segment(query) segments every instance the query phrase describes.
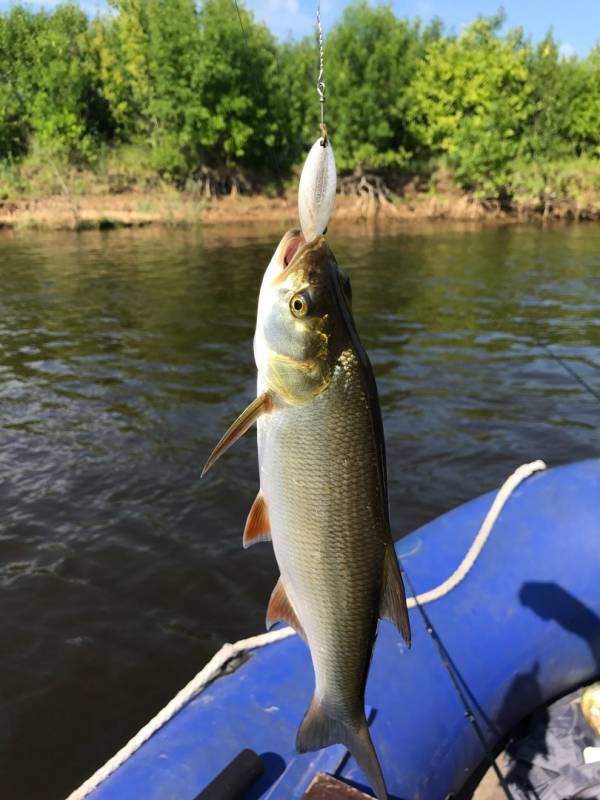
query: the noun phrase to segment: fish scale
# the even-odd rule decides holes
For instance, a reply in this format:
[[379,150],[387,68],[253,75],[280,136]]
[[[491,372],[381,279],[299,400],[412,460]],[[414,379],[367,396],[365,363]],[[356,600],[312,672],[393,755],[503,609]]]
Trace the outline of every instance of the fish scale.
[[306,405],[283,407],[257,421],[261,487],[269,508],[273,546],[284,584],[306,634],[313,660],[319,698],[346,717],[356,711],[357,700],[361,699],[370,653],[369,643],[373,637],[377,616],[374,600],[379,598],[383,573],[384,545],[387,525],[381,503],[376,506],[365,501],[377,493],[377,456],[373,441],[367,398],[361,383],[357,355],[349,348],[339,357],[328,389]]

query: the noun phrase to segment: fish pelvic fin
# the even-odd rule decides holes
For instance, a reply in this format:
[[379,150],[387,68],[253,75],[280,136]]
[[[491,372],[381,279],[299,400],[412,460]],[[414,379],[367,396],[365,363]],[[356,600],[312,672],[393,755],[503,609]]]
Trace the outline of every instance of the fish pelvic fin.
[[258,542],[267,541],[271,541],[271,528],[268,507],[263,493],[259,490],[251,508],[247,519],[243,535],[243,547],[245,549]]
[[347,723],[331,717],[315,695],[312,700],[297,734],[296,747],[299,752],[314,751],[333,744],[341,743],[348,749],[365,775],[378,800],[388,800],[388,795],[383,775],[370,735],[364,712],[356,724]]
[[271,595],[267,611],[266,622],[266,627],[268,631],[278,622],[287,622],[306,642],[306,634],[290,601],[280,576]]
[[383,580],[379,614],[380,618],[388,620],[396,626],[402,635],[409,648],[411,644],[411,632],[404,586],[393,542],[391,540],[387,546],[384,559]]
[[244,434],[245,434],[258,418],[265,413],[269,413],[272,409],[272,395],[267,391],[262,394],[247,407],[227,430],[213,450],[208,459],[202,471],[201,477],[203,477],[219,458],[224,453]]

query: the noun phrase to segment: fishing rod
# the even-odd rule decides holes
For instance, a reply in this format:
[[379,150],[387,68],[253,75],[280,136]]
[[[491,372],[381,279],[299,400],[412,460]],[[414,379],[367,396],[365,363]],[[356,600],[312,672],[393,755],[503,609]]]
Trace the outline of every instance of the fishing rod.
[[237,14],[237,15],[242,33],[244,38],[245,46],[247,47],[246,33],[243,25],[239,8],[237,0],[233,0]]
[[600,403],[600,392],[591,386],[566,362],[557,355],[547,344],[535,341],[535,344],[541,349],[542,349],[554,360],[590,394]]
[[441,661],[449,676],[464,709],[465,715],[471,724],[476,735],[479,740],[487,760],[497,777],[499,784],[508,800],[516,800],[511,792],[493,754],[490,749],[482,729],[475,715],[461,686],[460,679],[447,650],[423,606],[419,601],[417,593],[413,584],[403,566],[400,565],[401,572],[413,596],[414,602],[423,622],[426,631],[434,643]]

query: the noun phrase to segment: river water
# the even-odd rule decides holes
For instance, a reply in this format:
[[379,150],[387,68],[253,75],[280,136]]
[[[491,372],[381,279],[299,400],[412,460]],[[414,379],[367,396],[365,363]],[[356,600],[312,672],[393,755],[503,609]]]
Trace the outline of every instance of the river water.
[[[227,425],[253,397],[255,377],[251,349],[258,285],[281,231],[227,228],[190,232],[175,230],[70,234],[21,234],[0,236],[0,769],[3,797],[28,800],[62,798],[102,763],[185,684],[223,643],[263,630],[266,603],[277,576],[269,544],[242,551],[240,534],[258,485],[254,436],[239,442],[202,482],[199,475],[206,456]],[[600,455],[600,404],[550,353],[600,392],[600,227],[451,228],[438,225],[395,233],[360,228],[331,234],[332,247],[353,281],[355,318],[378,378],[388,451],[391,515],[397,537],[458,504],[495,487],[520,463],[541,457],[552,465]]]

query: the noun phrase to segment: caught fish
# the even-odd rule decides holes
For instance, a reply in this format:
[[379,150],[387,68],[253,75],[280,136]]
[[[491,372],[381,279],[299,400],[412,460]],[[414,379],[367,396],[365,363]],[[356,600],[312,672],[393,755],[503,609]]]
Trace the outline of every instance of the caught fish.
[[394,622],[410,645],[410,630],[403,583],[390,532],[384,440],[377,391],[372,369],[358,336],[351,312],[350,285],[322,235],[307,244],[297,229],[284,235],[264,275],[259,299],[254,351],[258,374],[257,398],[229,429],[210,456],[204,471],[256,421],[261,486],[245,526],[243,547],[271,538],[280,574],[268,606],[267,627],[284,620],[304,638],[310,649],[316,681],[315,694],[297,734],[297,748],[301,753],[341,742],[350,750],[381,800],[388,798],[385,783],[369,732],[364,710],[364,693],[379,617]]

